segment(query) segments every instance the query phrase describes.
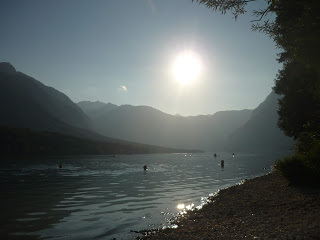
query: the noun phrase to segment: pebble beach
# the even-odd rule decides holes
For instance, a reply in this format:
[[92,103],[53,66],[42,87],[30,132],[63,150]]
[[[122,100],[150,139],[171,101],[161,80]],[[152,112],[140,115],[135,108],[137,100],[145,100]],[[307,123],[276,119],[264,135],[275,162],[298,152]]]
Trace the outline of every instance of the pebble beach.
[[320,239],[320,189],[308,189],[291,186],[287,180],[281,176],[278,172],[275,171],[264,176],[244,181],[245,183],[222,190],[216,195],[209,199],[209,203],[205,205],[199,210],[188,211],[185,215],[175,220],[176,228],[169,228],[161,230],[147,230],[143,232],[144,236],[138,238],[145,240],[157,240],[170,239],[175,240],[196,239],[296,239]]

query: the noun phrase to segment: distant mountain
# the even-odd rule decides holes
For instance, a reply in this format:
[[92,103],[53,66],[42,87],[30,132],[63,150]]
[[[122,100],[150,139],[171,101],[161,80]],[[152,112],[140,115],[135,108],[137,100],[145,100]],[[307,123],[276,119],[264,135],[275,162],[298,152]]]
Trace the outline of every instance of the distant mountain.
[[106,104],[99,101],[94,102],[86,101],[82,101],[76,104],[83,110],[86,115],[92,118],[96,118],[100,115],[110,111],[118,107],[117,105],[110,103],[108,103]]
[[[204,115],[188,117],[167,114],[148,106],[138,106],[124,105],[117,107],[112,104],[112,109],[108,108],[106,103],[104,108],[101,103],[90,103],[92,109],[101,109],[90,113],[89,116],[92,120],[93,126],[96,131],[107,136],[120,138],[131,141],[178,148],[191,148],[211,150],[222,149],[224,141],[230,134],[245,123],[251,117],[251,110],[231,111],[218,112],[212,115]],[[85,111],[83,104],[77,104]]]
[[24,127],[41,130],[47,130],[64,132],[70,126],[81,129],[91,129],[91,125],[90,120],[84,112],[64,94],[51,87],[46,86],[33,78],[15,70],[15,68],[9,63],[0,63],[0,107],[1,111],[0,120],[0,125],[10,125],[20,127]]
[[[14,67],[9,63],[0,63],[0,127],[1,139],[0,154],[20,154],[24,155],[33,154],[110,154],[133,153],[152,153],[175,152],[195,152],[198,150],[176,149],[168,148],[119,140],[118,136],[111,138],[101,135],[93,131],[90,118],[86,115],[78,105],[73,102],[64,94],[51,87],[46,86],[37,80],[22,73],[16,71]],[[99,107],[99,102],[94,103],[94,107],[91,103],[82,102],[80,105],[89,113],[95,115],[95,111],[98,109],[106,112],[111,109],[117,107],[116,105],[100,103],[101,110]],[[93,108],[98,105],[97,109]]]
[[[255,152],[285,150],[291,148],[293,141],[284,135],[277,126],[277,120],[278,96],[273,92],[255,110],[223,111],[210,115],[204,115],[185,117],[167,114],[148,106],[136,106],[126,105],[118,106],[110,103],[106,104],[101,102],[90,102],[86,101],[75,104],[64,94],[16,70],[10,63],[0,63],[0,125],[44,131],[57,132],[78,137],[78,138],[120,144],[129,147],[124,144],[135,144],[127,141],[143,143],[148,145],[140,145],[144,152],[152,152],[151,147],[142,147],[153,145],[163,146],[168,148],[189,149],[201,149],[210,151]],[[137,144],[134,149],[140,149]]]
[[92,121],[93,127],[96,131],[107,136],[119,138],[138,142],[178,148],[191,148],[202,149],[210,151],[255,152],[280,151],[291,149],[293,145],[293,140],[285,136],[277,126],[278,114],[277,115],[278,103],[278,96],[273,91],[255,110],[227,111],[218,112],[212,115],[203,115],[187,117],[183,117],[179,115],[170,115],[148,106],[136,106],[126,105],[118,106],[111,104],[106,104],[99,102],[92,103],[86,101],[86,105],[95,110],[90,112],[85,109],[82,104],[78,104],[83,110],[87,112]]
[[267,97],[265,101],[260,104],[257,108],[253,110],[251,118],[242,126],[233,133],[228,139],[228,149],[232,151],[252,152],[279,151],[288,150],[292,148],[293,144],[293,140],[290,138],[284,135],[277,125],[278,117],[277,111],[278,107],[278,98],[280,97],[273,92],[271,92]]

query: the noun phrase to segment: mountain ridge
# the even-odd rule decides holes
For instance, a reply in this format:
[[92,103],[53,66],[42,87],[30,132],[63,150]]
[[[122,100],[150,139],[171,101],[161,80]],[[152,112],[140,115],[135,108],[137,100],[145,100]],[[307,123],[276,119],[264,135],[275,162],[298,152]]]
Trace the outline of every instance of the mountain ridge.
[[[53,132],[72,136],[93,141],[101,141],[107,143],[115,143],[119,144],[125,148],[134,145],[136,150],[143,149],[146,153],[160,148],[145,144],[133,143],[127,140],[122,140],[116,137],[112,138],[102,135],[93,131],[90,118],[84,113],[80,107],[76,104],[66,95],[51,87],[45,85],[39,81],[23,73],[16,71],[14,67],[9,63],[0,63],[0,126],[7,129],[11,127],[21,129],[30,129],[34,131],[46,132]],[[34,136],[39,133],[34,132]],[[22,135],[21,139],[26,139]]]
[[[236,151],[245,152],[285,151],[292,148],[293,140],[285,136],[280,130],[277,125],[277,120],[278,96],[272,91],[260,105],[252,110],[247,109],[219,111],[213,114],[190,116],[172,115],[148,106],[134,106],[126,104],[113,108],[111,111],[100,113],[99,117],[91,117],[95,130],[100,132],[105,135],[112,136],[117,135],[124,139],[146,143],[159,144],[163,146],[180,147],[190,147],[204,149],[208,151]],[[158,131],[155,129],[162,129]]]
[[292,141],[283,134],[277,126],[277,120],[278,96],[272,92],[257,108],[253,109],[219,111],[213,114],[193,116],[184,116],[168,114],[149,106],[134,106],[127,104],[120,106],[110,103],[83,101],[76,104],[66,95],[15,69],[10,63],[0,63],[0,107],[2,111],[0,117],[0,125],[6,125],[43,131],[54,131],[79,137],[110,142],[136,142],[172,148],[185,149],[204,149],[208,151],[254,151],[288,149]]
[[260,105],[257,108],[253,110],[251,118],[241,127],[231,134],[228,139],[230,148],[231,148],[235,151],[259,152],[264,151],[280,151],[285,150],[289,151],[292,148],[294,141],[290,138],[284,135],[284,133],[279,129],[277,125],[278,117],[277,111],[278,107],[278,100],[280,97],[272,91]]
[[[222,145],[221,136],[225,139],[227,135],[249,119],[251,111],[247,109],[243,110],[236,110],[220,111],[213,114],[184,117],[165,113],[159,110],[149,106],[134,106],[126,104],[117,107],[109,111],[101,112],[98,117],[91,115],[94,129],[102,134],[114,137],[115,136],[132,141],[137,141],[145,143],[159,144],[163,146],[195,148],[204,147],[208,150],[212,149],[216,145]],[[218,125],[224,123],[222,130]],[[220,135],[217,138],[213,139],[216,134]]]
[[[80,107],[79,107],[72,102],[69,97],[51,87],[46,86],[39,81],[20,72],[16,71],[17,72],[1,72],[0,79],[0,86],[1,90],[0,103],[1,109],[5,110],[6,114],[0,117],[0,124],[10,124],[12,120],[17,125],[23,127],[38,128],[41,130],[50,130],[54,122],[52,119],[62,122],[68,125],[72,125],[79,128],[90,129],[91,125],[89,118],[84,114]],[[35,115],[42,119],[42,125],[38,126],[32,123]],[[14,109],[9,106],[13,105]]]

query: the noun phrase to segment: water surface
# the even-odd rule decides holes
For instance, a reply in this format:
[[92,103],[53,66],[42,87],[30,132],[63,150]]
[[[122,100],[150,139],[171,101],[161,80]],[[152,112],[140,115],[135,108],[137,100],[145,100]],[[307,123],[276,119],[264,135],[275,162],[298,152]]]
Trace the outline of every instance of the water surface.
[[[1,239],[24,239],[28,237],[43,239],[69,239],[73,240],[90,239],[133,239],[139,235],[136,231],[148,228],[166,227],[170,225],[169,219],[175,216],[184,208],[191,206],[197,206],[206,201],[206,197],[220,189],[236,184],[243,180],[267,173],[280,155],[237,154],[233,158],[231,153],[220,153],[218,157],[214,158],[212,153],[201,153],[197,154],[168,154],[113,156],[83,156],[44,158],[29,160],[28,163],[19,161],[3,165],[0,170],[1,190],[0,206],[2,215],[0,235]],[[148,171],[143,170],[144,165],[148,165]],[[219,165],[223,158],[224,168]],[[59,164],[63,165],[62,169],[57,168]]]

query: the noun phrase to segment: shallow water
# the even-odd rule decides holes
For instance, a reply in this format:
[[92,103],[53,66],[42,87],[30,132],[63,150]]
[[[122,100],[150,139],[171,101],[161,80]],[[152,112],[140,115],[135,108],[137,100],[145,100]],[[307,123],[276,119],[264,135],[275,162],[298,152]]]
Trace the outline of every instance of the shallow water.
[[[217,158],[213,158],[213,153],[201,153],[199,154],[163,154],[118,156],[114,157],[106,156],[82,156],[35,159],[26,163],[12,163],[5,165],[0,169],[1,191],[0,205],[2,214],[0,235],[1,239],[14,238],[18,239],[27,236],[32,236],[42,239],[113,239],[133,239],[139,235],[136,231],[148,228],[170,227],[169,219],[175,216],[182,210],[191,206],[198,206],[206,201],[206,197],[220,189],[236,184],[245,179],[268,173],[276,159],[283,154],[273,155],[238,154],[234,157],[229,153],[221,153]],[[56,168],[60,163],[64,165],[62,169]],[[144,165],[148,165],[148,171],[143,170]],[[223,158],[224,168],[219,165]]]

